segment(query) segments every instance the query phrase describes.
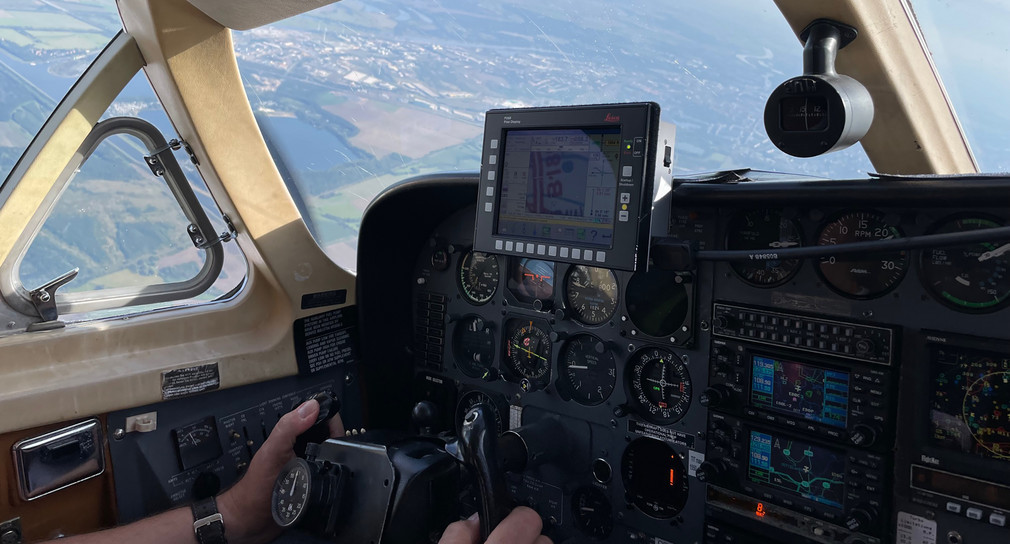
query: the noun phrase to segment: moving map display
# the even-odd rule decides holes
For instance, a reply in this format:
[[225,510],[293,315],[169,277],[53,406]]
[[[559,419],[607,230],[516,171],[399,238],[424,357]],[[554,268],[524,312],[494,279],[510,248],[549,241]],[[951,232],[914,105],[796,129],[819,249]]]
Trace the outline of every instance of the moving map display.
[[752,373],[751,396],[752,403],[755,407],[769,409],[798,416],[804,419],[845,429],[848,412],[849,386],[849,374],[804,364],[786,361],[755,355],[752,359]]
[[765,433],[751,430],[750,435],[750,449],[748,475],[750,481],[785,491],[803,498],[836,508],[842,508],[845,495],[845,456],[840,452],[789,438],[776,437]]
[[931,349],[931,376],[930,439],[936,445],[943,448],[992,459],[1010,460],[1010,355],[938,345]]
[[620,128],[615,128],[507,130],[502,155],[502,179],[497,234],[568,242],[610,248],[613,242],[613,229],[617,205],[617,178],[621,147]]

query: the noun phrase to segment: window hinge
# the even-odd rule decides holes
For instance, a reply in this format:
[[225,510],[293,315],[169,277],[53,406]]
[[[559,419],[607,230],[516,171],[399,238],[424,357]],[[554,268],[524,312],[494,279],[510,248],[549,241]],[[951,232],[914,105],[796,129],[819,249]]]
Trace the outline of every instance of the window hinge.
[[170,151],[175,151],[181,149],[185,150],[193,164],[200,165],[199,161],[189,144],[185,140],[179,139],[172,139],[164,146],[156,150],[150,155],[144,157],[145,161],[156,176],[162,176],[166,170],[160,157],[163,152]]
[[65,327],[64,323],[58,320],[59,315],[56,300],[56,291],[61,287],[76,278],[79,272],[79,268],[74,268],[43,285],[29,292],[31,300],[36,310],[43,321],[29,324],[27,331],[50,330]]
[[22,528],[20,520],[20,516],[0,523],[0,543],[5,544],[21,544],[23,537]]
[[229,230],[221,233],[214,238],[210,239],[202,233],[199,227],[195,224],[190,224],[187,229],[189,235],[195,246],[199,249],[207,249],[215,245],[224,243],[235,239],[238,233],[230,217],[226,214],[222,214],[222,218]]

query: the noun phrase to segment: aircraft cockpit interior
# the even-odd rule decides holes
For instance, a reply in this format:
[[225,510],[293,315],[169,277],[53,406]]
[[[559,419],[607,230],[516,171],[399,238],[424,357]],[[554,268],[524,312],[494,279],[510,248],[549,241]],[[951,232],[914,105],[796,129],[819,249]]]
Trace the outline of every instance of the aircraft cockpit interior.
[[[481,543],[520,505],[536,512],[551,543],[746,544],[992,544],[1010,541],[1010,178],[985,172],[1005,167],[1006,135],[984,127],[1006,117],[995,102],[959,107],[982,89],[954,86],[948,53],[968,42],[931,49],[931,33],[962,16],[925,0],[714,1],[716,8],[629,4],[633,17],[601,1],[540,7],[524,0],[478,5],[391,1],[52,0],[0,7],[0,102],[11,112],[0,132],[0,425],[3,458],[0,543],[33,542],[109,529],[218,497],[244,478],[259,477],[286,414],[315,399],[320,414],[268,477],[270,503],[254,514],[285,529],[277,542],[435,544],[449,525],[477,513]],[[715,54],[745,77],[690,58],[716,50],[709,31],[725,17],[721,40],[775,19],[783,44]],[[235,518],[195,507],[184,528],[201,544],[217,543]],[[625,16],[668,34],[647,46],[668,55],[638,58]],[[53,101],[57,79],[73,80]]]

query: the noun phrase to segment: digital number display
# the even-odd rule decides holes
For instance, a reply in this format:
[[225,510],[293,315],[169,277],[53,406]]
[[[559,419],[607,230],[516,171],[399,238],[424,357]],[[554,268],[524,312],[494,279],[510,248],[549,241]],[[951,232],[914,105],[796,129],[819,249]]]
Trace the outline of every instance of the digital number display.
[[804,419],[845,429],[847,423],[850,375],[846,373],[804,364],[754,355],[752,361],[751,402],[753,406],[798,416]]
[[617,185],[622,141],[619,127],[610,128],[514,130],[506,131],[502,157],[501,186],[496,235],[522,237],[612,248],[615,217],[617,210]]
[[748,477],[750,481],[785,491],[803,498],[836,508],[842,508],[845,495],[845,455],[841,452],[788,438],[777,437],[761,432],[751,431]]
[[931,349],[931,397],[929,414],[932,443],[942,448],[992,459],[1010,460],[1010,368],[1010,355],[939,345]]

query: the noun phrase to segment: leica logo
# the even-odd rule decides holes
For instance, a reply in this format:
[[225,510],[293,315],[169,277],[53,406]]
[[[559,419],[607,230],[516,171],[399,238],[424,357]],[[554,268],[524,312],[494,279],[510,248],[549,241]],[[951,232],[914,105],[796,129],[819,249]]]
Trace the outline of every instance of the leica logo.
[[607,114],[604,120],[606,122],[619,122],[620,120],[620,116],[615,115],[611,113],[607,113]]

